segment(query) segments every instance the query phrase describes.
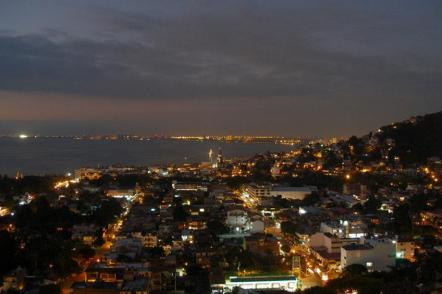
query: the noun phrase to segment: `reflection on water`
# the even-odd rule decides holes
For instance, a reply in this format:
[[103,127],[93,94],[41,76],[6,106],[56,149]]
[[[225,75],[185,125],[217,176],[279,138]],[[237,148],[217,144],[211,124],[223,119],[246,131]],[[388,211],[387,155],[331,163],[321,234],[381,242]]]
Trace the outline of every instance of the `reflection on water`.
[[255,144],[212,142],[197,142],[170,140],[126,141],[121,140],[111,141],[76,140],[68,139],[30,138],[26,139],[10,138],[0,138],[0,174],[8,174],[13,175],[18,170],[25,174],[65,173],[79,167],[116,164],[135,165],[148,165],[172,163],[195,162],[208,161],[208,153],[211,148],[216,153],[221,146],[224,158],[241,157],[250,157],[258,153],[263,153],[267,151],[283,151],[290,150],[290,146],[270,144]]

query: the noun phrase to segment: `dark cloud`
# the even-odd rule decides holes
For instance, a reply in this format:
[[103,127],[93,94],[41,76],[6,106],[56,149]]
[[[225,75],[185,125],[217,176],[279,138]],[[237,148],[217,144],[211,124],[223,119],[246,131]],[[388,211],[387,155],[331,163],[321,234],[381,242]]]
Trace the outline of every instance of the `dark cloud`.
[[[347,115],[346,110],[377,115],[379,121],[385,120],[389,113],[408,115],[414,110],[423,111],[442,106],[440,96],[442,88],[442,21],[436,14],[442,11],[438,1],[429,1],[425,4],[408,1],[375,4],[364,1],[231,1],[209,2],[203,1],[147,3],[136,5],[131,2],[79,2],[75,4],[63,2],[51,12],[36,11],[36,15],[49,13],[52,19],[57,12],[67,17],[65,21],[54,23],[50,21],[22,20],[13,33],[14,21],[6,19],[5,29],[0,35],[0,91],[35,92],[74,96],[78,99],[96,97],[153,101],[196,101],[209,100],[233,103],[246,109],[248,104],[258,100],[285,107],[290,103],[306,113],[315,107],[323,112],[318,115],[330,118],[324,105],[336,108],[328,110],[335,115]],[[35,23],[40,24],[40,29],[29,29]],[[398,110],[397,105],[402,102],[406,109]]]

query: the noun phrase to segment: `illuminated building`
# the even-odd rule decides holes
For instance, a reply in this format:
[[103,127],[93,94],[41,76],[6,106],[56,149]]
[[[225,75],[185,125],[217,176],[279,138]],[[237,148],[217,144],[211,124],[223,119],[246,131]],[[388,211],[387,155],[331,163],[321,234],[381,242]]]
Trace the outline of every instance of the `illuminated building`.
[[320,232],[325,233],[329,233],[337,236],[341,238],[360,238],[365,236],[366,225],[360,221],[353,221],[342,220],[338,221],[334,221],[322,222],[320,225]]
[[172,188],[176,191],[195,191],[193,192],[200,191],[208,191],[208,189],[207,185],[203,183],[187,182],[179,182],[175,180],[172,183]]
[[389,239],[370,239],[361,244],[354,243],[346,245],[341,248],[341,269],[353,264],[361,264],[367,267],[368,271],[388,271],[395,266],[396,256],[396,246],[395,242]]
[[396,258],[400,258],[410,260],[408,261],[414,262],[416,257],[415,252],[417,248],[416,244],[414,242],[406,241],[397,241],[396,244]]
[[100,170],[91,168],[82,168],[75,170],[74,174],[75,178],[75,179],[82,180],[96,180],[101,178],[102,174]]
[[213,153],[212,149],[210,149],[208,154],[209,158],[209,161],[212,165],[213,163]]
[[253,198],[258,199],[262,197],[270,197],[271,195],[271,190],[272,188],[270,184],[250,184],[245,188],[245,192],[248,193],[249,196]]
[[305,197],[313,192],[317,192],[317,188],[313,186],[308,186],[306,187],[273,187],[270,192],[270,196],[274,197],[279,196],[286,199],[297,200],[301,200],[305,198]]
[[248,216],[247,212],[246,212],[242,210],[232,210],[227,213],[226,224],[233,232],[238,233],[244,232],[249,230],[250,228],[250,220]]
[[286,276],[242,276],[244,277],[233,276],[229,277],[226,281],[224,287],[232,291],[234,287],[239,287],[243,289],[259,289],[263,290],[265,289],[280,290],[284,290],[290,292],[294,292],[297,290],[297,286],[298,282],[295,276],[288,275]]

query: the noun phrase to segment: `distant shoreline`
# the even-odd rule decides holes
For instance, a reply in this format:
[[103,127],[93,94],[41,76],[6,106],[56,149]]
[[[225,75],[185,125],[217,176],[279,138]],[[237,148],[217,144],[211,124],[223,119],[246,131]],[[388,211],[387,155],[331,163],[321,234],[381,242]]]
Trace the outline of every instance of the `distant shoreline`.
[[287,142],[298,143],[306,142],[313,139],[311,139],[296,137],[272,136],[149,136],[127,135],[83,135],[79,136],[69,135],[64,136],[58,135],[51,136],[33,135],[19,134],[21,135],[0,135],[0,139],[62,139],[85,140],[98,141],[96,140],[115,141],[133,141],[156,140],[169,140],[192,141],[202,142],[200,141],[228,142],[261,143],[287,144]]
[[249,158],[257,154],[262,154],[266,152],[286,152],[296,147],[291,145],[277,144],[273,142],[260,142],[212,141],[206,140],[200,141],[169,139],[145,140],[99,140],[64,138],[30,137],[23,139],[15,137],[0,137],[0,174],[15,175],[18,170],[25,175],[64,174],[78,168],[86,166],[106,166],[113,165],[146,166],[172,164],[195,163],[208,161],[208,153],[211,148],[216,155],[220,147],[225,158]]

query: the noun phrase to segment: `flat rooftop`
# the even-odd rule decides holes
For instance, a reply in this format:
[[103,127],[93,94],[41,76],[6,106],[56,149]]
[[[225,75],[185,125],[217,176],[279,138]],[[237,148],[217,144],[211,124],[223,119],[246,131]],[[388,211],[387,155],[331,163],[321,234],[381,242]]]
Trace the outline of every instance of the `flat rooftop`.
[[231,283],[253,282],[262,282],[283,281],[296,281],[298,277],[291,275],[286,275],[282,276],[254,276],[234,277],[230,277],[229,279]]
[[364,244],[352,243],[341,247],[348,251],[361,250],[368,250],[373,249],[373,246],[372,246],[368,244]]

